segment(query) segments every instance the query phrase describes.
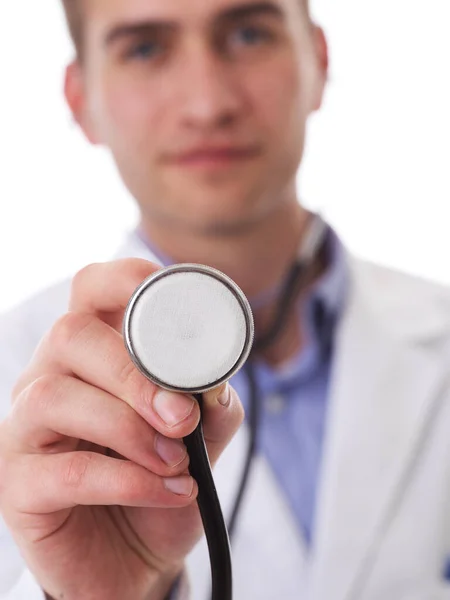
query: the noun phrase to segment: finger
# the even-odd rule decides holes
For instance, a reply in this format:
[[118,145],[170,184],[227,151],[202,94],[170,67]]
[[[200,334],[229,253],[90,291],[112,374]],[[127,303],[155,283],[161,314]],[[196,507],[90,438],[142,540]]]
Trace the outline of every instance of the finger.
[[51,376],[47,375],[36,380],[22,392],[15,402],[8,418],[9,447],[14,451],[23,453],[52,452],[75,450],[80,439],[104,448],[110,448],[122,456],[161,476],[170,476],[182,472],[187,468],[189,461],[186,448],[179,440],[171,440],[160,435],[127,404],[106,392],[72,377],[61,375]]
[[204,402],[203,421],[203,431],[210,461],[213,467],[216,462],[225,448],[238,430],[244,419],[244,410],[241,402],[236,392],[232,386],[228,383],[203,395]]
[[28,455],[19,460],[13,461],[8,478],[8,496],[4,503],[20,513],[37,514],[50,513],[80,505],[91,506],[97,505],[106,506],[114,505],[140,507],[165,508],[185,507],[192,503],[197,494],[197,487],[193,479],[187,475],[170,478],[162,478],[133,463],[90,452],[68,452],[54,455]]
[[79,271],[72,280],[71,293],[69,304],[70,311],[94,314],[109,324],[117,330],[121,331],[124,312],[129,301],[136,288],[148,277],[162,267],[146,260],[134,258],[128,258],[109,262],[92,264]]
[[125,402],[156,430],[166,437],[179,439],[191,433],[198,424],[200,413],[198,405],[192,396],[164,391],[141,374],[131,360],[124,346],[121,335],[102,321],[91,315],[72,313],[66,313],[52,329],[44,343],[40,345],[29,367],[13,390],[14,400],[21,391],[35,380],[49,373],[74,376],[109,393]]

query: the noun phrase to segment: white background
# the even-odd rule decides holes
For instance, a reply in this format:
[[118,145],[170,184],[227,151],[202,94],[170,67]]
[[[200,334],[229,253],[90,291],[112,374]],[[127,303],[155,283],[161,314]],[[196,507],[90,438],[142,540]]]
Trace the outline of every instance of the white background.
[[[450,284],[450,237],[449,233],[450,199],[450,0],[315,0],[314,11],[328,34],[332,62],[331,81],[324,109],[311,123],[307,155],[299,182],[301,195],[309,206],[321,209],[352,251],[361,256]],[[137,219],[134,205],[121,184],[106,152],[88,147],[72,123],[62,97],[63,68],[72,53],[57,0],[4,0],[0,5],[0,310],[5,309],[33,292],[92,261],[106,260]]]

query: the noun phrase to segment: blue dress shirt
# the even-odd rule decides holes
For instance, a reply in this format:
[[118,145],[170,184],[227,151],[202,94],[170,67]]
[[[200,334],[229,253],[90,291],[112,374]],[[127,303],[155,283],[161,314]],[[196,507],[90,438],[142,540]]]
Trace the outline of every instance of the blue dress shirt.
[[[273,369],[263,362],[257,362],[255,366],[256,381],[262,406],[260,407],[261,419],[259,427],[257,448],[267,459],[284,493],[307,543],[312,540],[316,494],[325,429],[328,389],[333,356],[332,349],[333,332],[344,307],[347,285],[347,268],[344,249],[331,228],[328,233],[329,262],[327,270],[316,283],[307,299],[299,305],[298,316],[303,338],[305,342],[299,354],[280,369]],[[248,387],[244,371],[240,371],[231,382],[238,392],[245,408],[248,407]]]

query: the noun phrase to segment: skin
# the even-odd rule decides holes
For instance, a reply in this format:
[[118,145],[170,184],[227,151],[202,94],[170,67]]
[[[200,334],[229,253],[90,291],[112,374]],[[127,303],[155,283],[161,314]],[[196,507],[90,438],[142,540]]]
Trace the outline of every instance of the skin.
[[[313,26],[296,0],[276,0],[256,10],[256,0],[244,4],[231,0],[90,0],[84,4],[85,42],[82,62],[74,61],[67,69],[65,91],[70,108],[89,140],[110,148],[123,179],[141,208],[142,228],[162,250],[177,261],[205,262],[229,274],[251,298],[279,284],[296,251],[309,217],[296,200],[295,175],[302,156],[307,118],[320,107],[327,71],[326,43],[320,29]],[[130,259],[85,267],[73,280],[69,310],[46,335],[13,390],[13,409],[0,427],[0,509],[26,561],[49,597],[82,600],[162,599],[180,570],[185,557],[202,533],[196,503],[197,486],[188,474],[188,458],[180,440],[194,430],[199,420],[199,408],[187,395],[164,394],[137,371],[126,353],[120,331],[126,303],[138,284],[157,268],[147,261]],[[203,429],[213,465],[243,421],[242,405],[232,389],[226,386],[207,395]],[[302,344],[298,327],[286,327],[287,332],[266,357],[275,364],[289,357]],[[186,157],[187,151],[206,145],[223,146],[221,151]],[[273,308],[270,303],[255,314],[257,327],[263,327]],[[135,25],[150,21],[154,25],[136,30]]]

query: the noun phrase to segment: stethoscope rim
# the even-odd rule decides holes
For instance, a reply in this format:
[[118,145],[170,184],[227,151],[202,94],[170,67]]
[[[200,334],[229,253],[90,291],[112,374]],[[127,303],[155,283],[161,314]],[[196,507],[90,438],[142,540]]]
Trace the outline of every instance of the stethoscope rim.
[[[233,280],[219,270],[205,265],[189,263],[182,263],[160,269],[144,280],[134,292],[126,307],[123,324],[123,335],[126,347],[134,364],[143,375],[161,388],[171,391],[191,394],[204,393],[217,387],[228,381],[245,363],[250,353],[254,338],[254,322],[251,307],[245,295]],[[131,326],[134,310],[138,302],[147,289],[158,281],[175,273],[188,273],[186,272],[197,273],[209,276],[221,282],[230,290],[237,300],[244,315],[246,326],[246,333],[244,345],[240,355],[232,368],[219,379],[199,387],[191,388],[180,388],[158,378],[146,368],[135,351],[131,331]]]

